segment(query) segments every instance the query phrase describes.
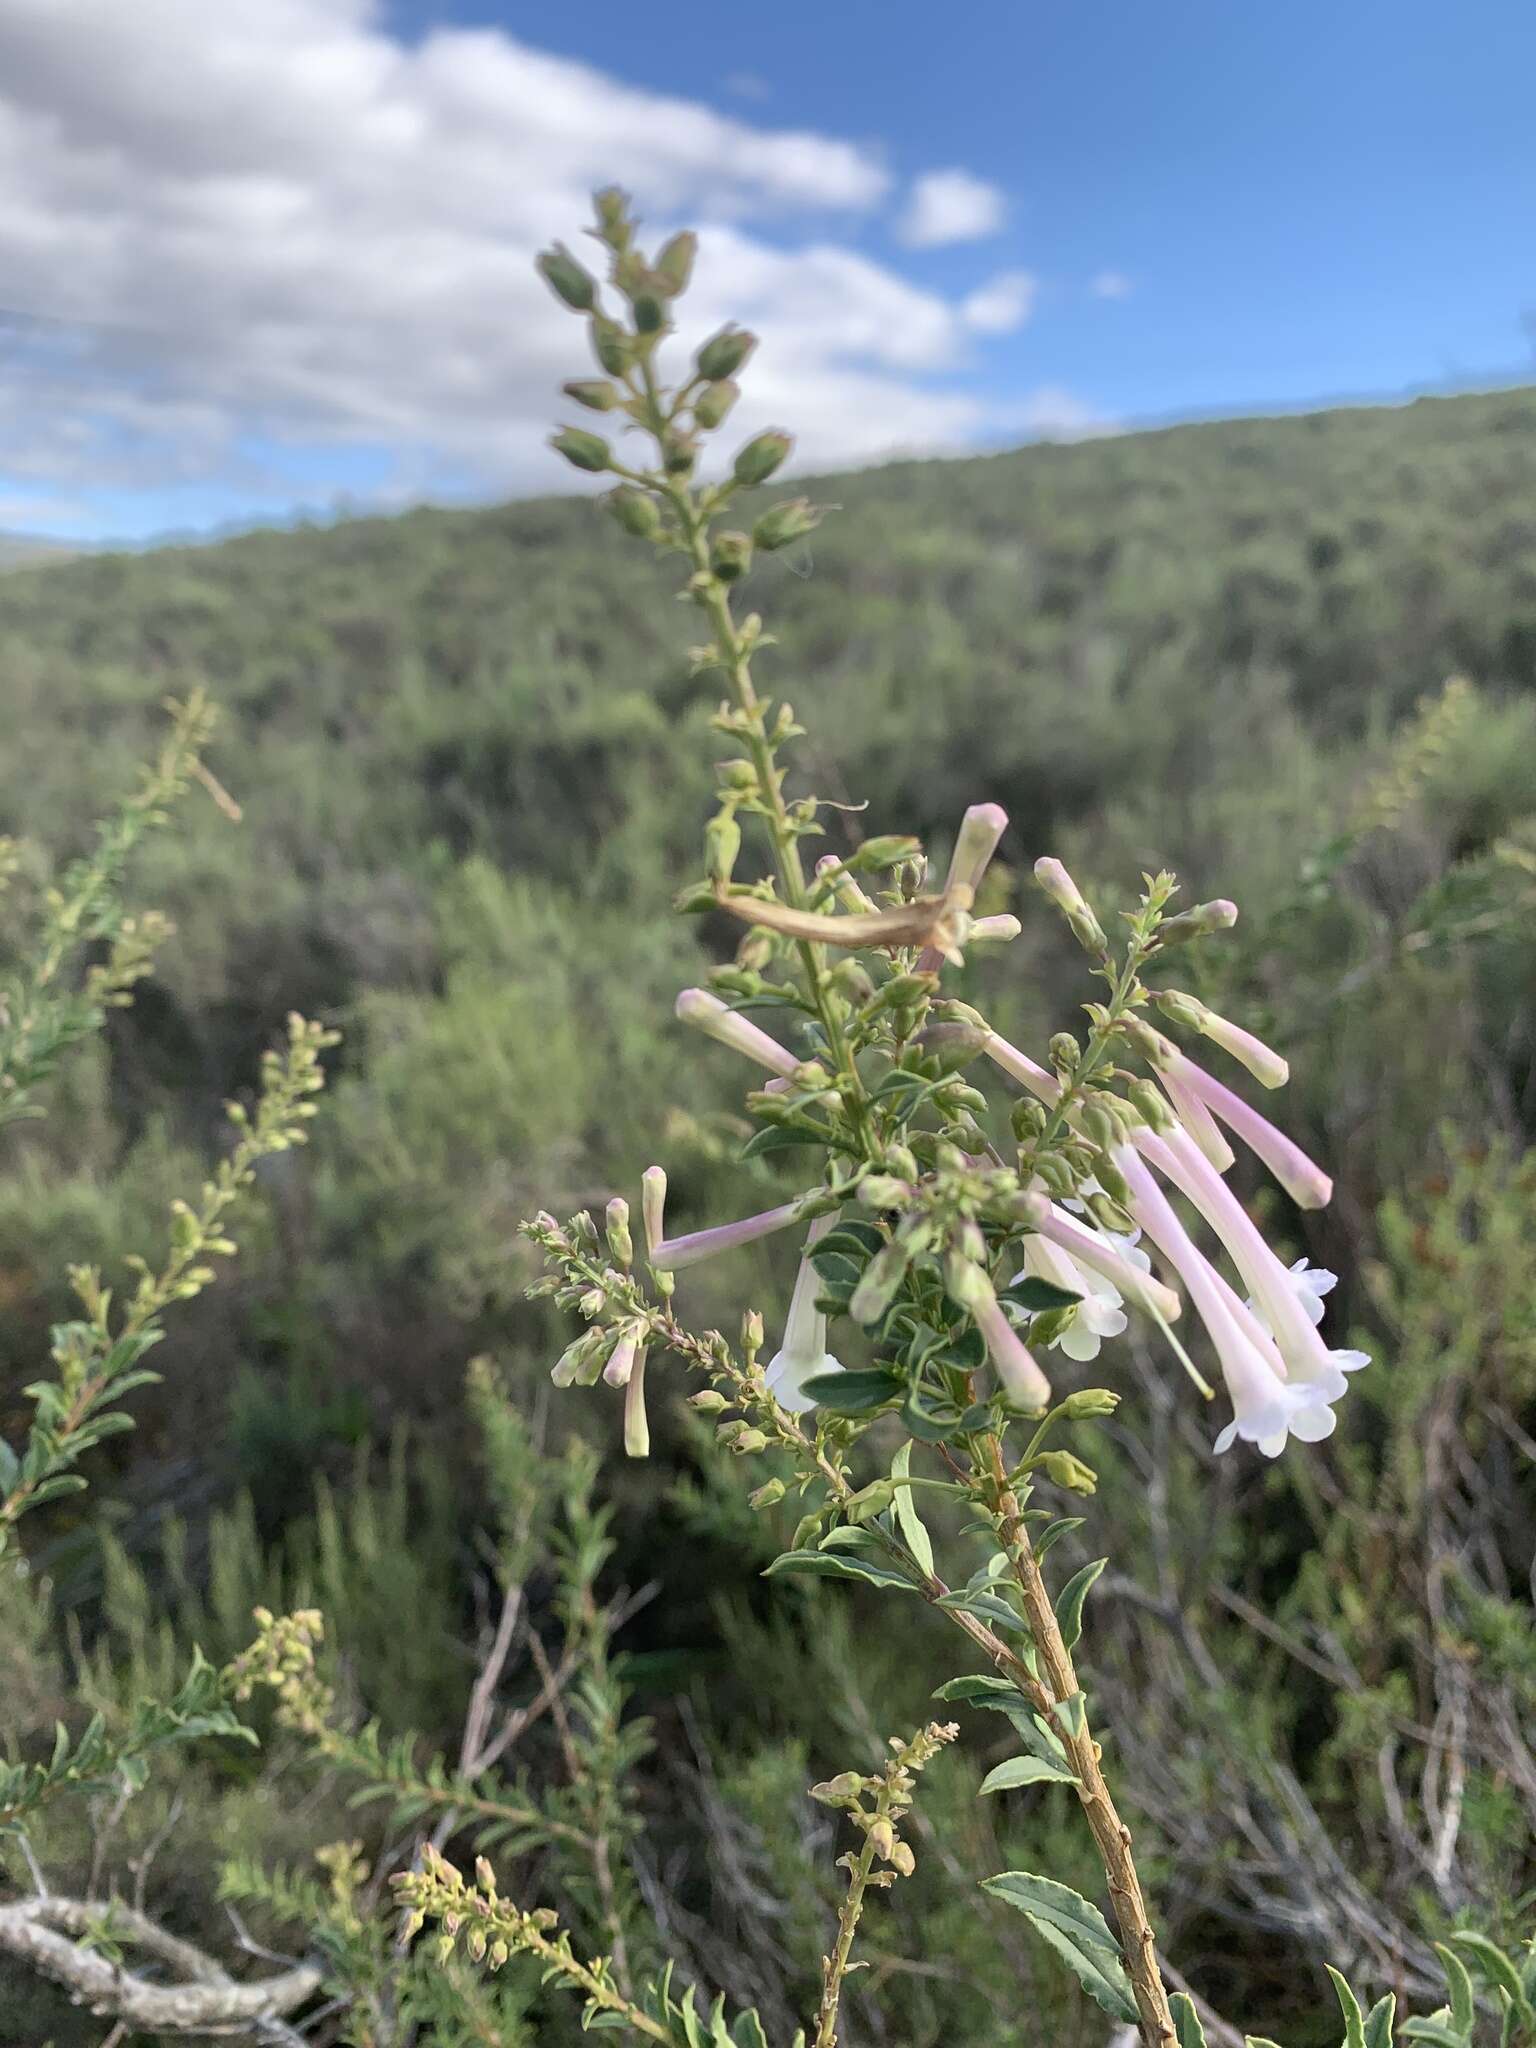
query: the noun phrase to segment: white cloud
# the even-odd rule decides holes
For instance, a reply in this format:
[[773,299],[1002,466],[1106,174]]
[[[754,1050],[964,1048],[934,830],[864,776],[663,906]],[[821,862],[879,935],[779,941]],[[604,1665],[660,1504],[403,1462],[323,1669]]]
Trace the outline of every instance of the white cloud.
[[[0,297],[21,317],[0,351],[0,468],[16,491],[230,482],[293,495],[268,450],[389,449],[393,468],[378,490],[521,489],[570,480],[543,445],[556,385],[581,369],[581,329],[531,273],[532,254],[553,236],[574,242],[593,184],[622,180],[658,229],[688,217],[705,221],[690,331],[736,317],[764,336],[741,411],[742,430],[778,417],[798,432],[805,462],[826,464],[966,441],[982,429],[980,404],[929,381],[962,362],[969,332],[1027,309],[1021,284],[1005,308],[996,282],[957,306],[832,239],[842,219],[880,205],[890,181],[877,153],[839,138],[756,125],[628,86],[586,65],[539,52],[499,31],[440,29],[410,44],[388,34],[379,0],[4,0],[0,7]],[[1001,219],[1000,195],[961,172],[943,172],[917,185],[919,242],[982,234]],[[833,235],[806,241],[798,222],[821,213]]]
[[1108,300],[1122,300],[1130,296],[1134,288],[1133,282],[1125,273],[1111,269],[1098,272],[1092,281],[1091,289],[1095,296]]
[[1001,273],[969,294],[962,303],[961,316],[965,324],[976,333],[990,335],[1012,332],[1027,322],[1032,312],[1039,282],[1030,272],[1019,270]]
[[916,179],[900,229],[902,239],[912,247],[934,247],[986,238],[1000,230],[1006,218],[1006,200],[999,189],[959,168],[929,173]]

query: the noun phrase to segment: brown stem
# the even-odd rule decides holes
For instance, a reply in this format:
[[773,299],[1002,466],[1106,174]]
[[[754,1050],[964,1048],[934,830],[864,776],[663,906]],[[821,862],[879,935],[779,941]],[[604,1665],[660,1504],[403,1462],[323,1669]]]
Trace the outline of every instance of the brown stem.
[[[1117,1812],[1100,1767],[1100,1750],[1083,1719],[1078,1734],[1053,1712],[1051,1718],[1067,1750],[1077,1782],[1078,1793],[1103,1864],[1139,2017],[1142,2037],[1148,2048],[1176,2048],[1177,2037],[1156,1954],[1155,1938],[1133,1858],[1131,1834]],[[1032,1690],[1044,1694],[1051,1708],[1080,1692],[1070,1652],[1060,1631],[1053,1604],[1030,1543],[1017,1497],[1009,1484],[999,1439],[994,1435],[986,1439],[994,1506],[1002,1541],[1022,1594],[1027,1619],[1038,1655],[1042,1678]]]

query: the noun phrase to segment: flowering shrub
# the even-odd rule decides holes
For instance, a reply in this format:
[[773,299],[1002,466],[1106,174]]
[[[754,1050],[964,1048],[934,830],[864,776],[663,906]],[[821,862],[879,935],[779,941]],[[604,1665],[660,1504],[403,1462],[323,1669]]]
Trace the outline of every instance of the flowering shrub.
[[[980,1889],[1019,1914],[1116,2027],[1151,2048],[1192,2048],[1208,2039],[1200,2009],[1165,1959],[1076,1659],[1105,1557],[1061,1576],[1051,1554],[1086,1518],[1062,1511],[1096,1490],[1093,1428],[1122,1398],[1079,1372],[1134,1325],[1216,1416],[1214,1450],[1273,1459],[1326,1437],[1364,1355],[1322,1336],[1333,1274],[1279,1258],[1228,1183],[1236,1140],[1301,1208],[1330,1200],[1325,1171],[1175,1038],[1202,1039],[1268,1090],[1289,1078],[1280,1053],[1167,978],[1235,923],[1225,899],[1181,908],[1172,875],[1154,875],[1112,930],[1056,859],[1033,870],[1103,991],[1036,1059],[957,993],[970,948],[1008,945],[1018,920],[979,913],[978,896],[1009,819],[983,795],[960,819],[943,879],[910,836],[881,834],[810,861],[827,805],[789,785],[797,716],[753,678],[771,636],[734,602],[757,559],[804,543],[821,513],[798,496],[719,523],[785,464],[788,436],[759,433],[717,471],[705,451],[732,409],[754,337],[729,327],[704,342],[680,382],[665,381],[660,360],[695,254],[688,234],[646,259],[621,194],[596,202],[607,288],[560,246],[540,260],[551,289],[584,319],[601,375],[566,386],[574,403],[623,425],[641,445],[568,426],[554,443],[579,470],[616,479],[606,503],[625,532],[683,563],[685,595],[705,622],[693,671],[721,681],[719,799],[683,909],[740,934],[731,960],[677,997],[677,1020],[755,1069],[743,1158],[781,1164],[794,1191],[763,1211],[679,1233],[668,1228],[665,1169],[644,1174],[637,1234],[627,1200],[525,1226],[548,1268],[533,1286],[581,1324],[552,1369],[556,1388],[607,1386],[622,1401],[625,1450],[649,1453],[648,1400],[674,1369],[725,1451],[752,1469],[751,1508],[799,1516],[770,1573],[924,1602],[966,1639],[966,1667],[934,1686],[945,1707],[998,1715],[1018,1744],[981,1782],[983,1796],[1057,1785],[1077,1799],[1110,1914],[1050,1871],[976,1871]],[[219,1670],[198,1659],[176,1695],[0,1771],[0,1828],[27,1846],[32,1817],[63,1794],[137,1788],[155,1751],[211,1736],[252,1739],[237,1709],[259,1697],[313,1763],[386,1808],[408,1846],[386,1892],[354,1842],[325,1849],[320,1882],[235,1862],[225,1889],[303,1928],[314,1955],[250,1983],[132,1909],[36,1893],[0,1907],[0,1946],[142,2032],[244,2031],[291,2043],[317,1996],[349,2042],[522,2040],[522,2012],[493,1982],[518,1957],[578,1999],[583,2024],[684,2048],[768,2048],[754,2007],[676,1980],[661,1934],[637,1957],[622,1849],[636,1827],[625,1777],[645,1745],[609,1653],[618,1620],[593,1594],[608,1544],[587,1455],[543,1459],[483,1365],[471,1377],[475,1422],[504,1481],[503,1601],[456,1765],[356,1722],[323,1660],[325,1621],[311,1606],[258,1611],[255,1643]],[[232,1247],[223,1220],[263,1157],[300,1142],[332,1034],[296,1020],[252,1113],[233,1108],[234,1149],[119,1313],[95,1273],[75,1275],[81,1317],[59,1327],[24,1449],[0,1454],[0,1544],[28,1510],[80,1483],[75,1460],[116,1427],[167,1311],[202,1288]],[[25,1112],[55,1058],[148,968],[148,942],[117,896],[132,839],[195,774],[204,713],[180,713],[170,754],[51,906],[35,958],[11,983],[0,1032],[0,1114]],[[964,1733],[937,1717],[810,1788],[841,1829],[843,1898],[798,2048],[849,2040],[865,1914],[917,1868],[922,1773]],[[1536,1959],[1464,1929],[1440,1948],[1447,2003],[1398,2027],[1391,1992],[1366,2011],[1335,1972],[1346,2048],[1536,2040]],[[569,1783],[559,1797],[492,1777],[526,1720],[492,1728],[492,1698],[515,1635],[533,1516],[558,1550],[563,1652],[524,1714],[558,1720]],[[681,1314],[677,1275],[779,1232],[798,1237],[799,1271],[774,1324],[749,1309],[734,1340]],[[537,1851],[608,1945],[587,1946],[538,1898],[507,1894],[496,1862]],[[69,947],[94,938],[111,948],[71,997],[55,992]],[[132,1947],[176,1973],[169,1986],[123,1964]],[[472,1880],[445,1852],[475,1855]]]

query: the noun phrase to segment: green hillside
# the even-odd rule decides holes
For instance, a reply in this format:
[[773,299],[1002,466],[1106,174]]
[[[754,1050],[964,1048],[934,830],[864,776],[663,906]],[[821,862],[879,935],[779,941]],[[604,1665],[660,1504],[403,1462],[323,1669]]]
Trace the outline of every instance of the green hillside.
[[[111,1267],[219,1142],[222,1112],[291,1008],[335,1022],[346,1034],[314,1147],[276,1172],[238,1272],[177,1324],[135,1435],[113,1441],[124,1505],[111,1542],[61,1509],[44,1551],[62,1601],[89,1614],[104,1583],[146,1629],[166,1586],[244,1588],[265,1545],[325,1556],[316,1478],[358,1501],[357,1458],[397,1431],[396,1532],[428,1577],[470,1548],[476,1493],[458,1454],[464,1363],[486,1349],[509,1360],[534,1409],[558,1343],[553,1315],[520,1299],[530,1268],[515,1225],[533,1207],[597,1201],[664,1157],[680,1226],[743,1203],[731,1074],[672,1024],[671,999],[734,935],[672,917],[711,785],[710,689],[687,678],[692,619],[659,565],[579,499],[259,533],[217,545],[22,567],[0,579],[0,828],[67,859],[154,742],[164,698],[205,683],[224,713],[211,763],[244,812],[239,825],[199,792],[145,862],[143,895],[176,921],[156,979],[69,1075],[47,1124],[18,1130],[0,1200],[0,1406],[8,1411],[66,1302],[58,1245]],[[1371,1571],[1411,1576],[1410,1451],[1451,1367],[1475,1376],[1504,1581],[1487,1598],[1518,1600],[1531,1495],[1488,1414],[1528,1431],[1536,1379],[1528,1258],[1536,1188],[1519,1161],[1536,1109],[1536,390],[1136,434],[959,461],[903,463],[811,486],[835,511],[806,547],[766,560],[748,588],[779,640],[761,679],[809,715],[816,787],[850,806],[831,832],[919,831],[940,851],[967,802],[1000,800],[1013,820],[983,908],[1018,910],[1025,936],[974,973],[1023,1032],[1054,1029],[1091,990],[1025,878],[1042,851],[1126,901],[1146,868],[1176,867],[1191,899],[1234,896],[1244,921],[1202,972],[1292,1058],[1286,1121],[1337,1173],[1338,1199],[1322,1216],[1272,1218],[1277,1235],[1341,1272],[1341,1323],[1399,1367],[1309,1468],[1220,1467],[1203,1508],[1158,1499],[1185,1539],[1191,1612],[1219,1580],[1360,1661],[1355,1721],[1335,1716],[1328,1689],[1208,1605],[1210,1641],[1269,1690],[1259,1730],[1337,1820],[1350,1866],[1406,1919],[1419,1896],[1379,1815],[1371,1700],[1416,1725],[1411,1646],[1370,1655]],[[774,1632],[800,1613],[761,1588],[762,1533],[697,1470],[687,1419],[658,1398],[656,1461],[617,1469],[619,1569],[669,1589],[636,1634],[645,1704],[663,1713],[666,1768],[694,1755],[664,1703],[703,1684],[727,1802],[767,1843],[754,1879],[771,1893],[799,1850],[773,1830],[817,1724],[775,1695]],[[1229,1918],[1257,1909],[1228,1870],[1233,1839],[1215,1819],[1200,1840],[1162,1840],[1168,1906],[1220,2006],[1272,2026],[1313,1953],[1287,1920],[1233,1946]],[[442,1734],[460,1708],[455,1658],[399,1641],[403,1585],[361,1571],[335,1596],[397,1679],[401,1715]],[[1174,1728],[1200,1704],[1132,1602],[1105,1628],[1123,1662],[1101,1678]],[[1466,1882],[1511,1899],[1531,1877],[1513,1795],[1479,1809]],[[940,2038],[918,1975],[883,1992],[881,2042]],[[1206,1418],[1147,1406],[1184,1473],[1203,1458]],[[1130,1425],[1106,1485],[1141,1493],[1144,1444]],[[701,1323],[741,1296],[742,1268],[692,1288]],[[865,1674],[882,1717],[911,1675],[889,1654]],[[784,1265],[765,1254],[750,1271],[766,1309],[784,1292]],[[1338,1504],[1380,1498],[1371,1551]],[[212,1655],[240,1605],[198,1609]],[[615,1429],[603,1403],[555,1425]],[[1227,1781],[1202,1787],[1212,1816],[1231,1811]],[[781,1930],[795,1959],[816,1932]]]

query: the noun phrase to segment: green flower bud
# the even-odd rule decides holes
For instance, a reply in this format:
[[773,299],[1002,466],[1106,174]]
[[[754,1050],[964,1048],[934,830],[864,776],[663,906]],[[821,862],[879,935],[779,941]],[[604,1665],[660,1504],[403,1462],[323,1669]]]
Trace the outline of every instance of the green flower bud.
[[649,495],[629,485],[622,485],[605,495],[601,502],[626,532],[637,538],[654,539],[661,532],[662,522],[660,508]]
[[601,314],[594,314],[590,334],[594,353],[601,367],[611,376],[623,376],[631,365],[632,347],[629,338],[617,323]]
[[790,453],[793,445],[791,437],[781,431],[770,430],[755,437],[737,453],[733,466],[734,479],[742,485],[753,486],[766,482],[782,465]]
[[593,196],[599,233],[603,239],[622,249],[628,243],[630,227],[629,212],[630,204],[629,195],[621,188],[615,186],[602,189]]
[[607,442],[601,437],[577,428],[566,428],[550,437],[550,445],[576,468],[589,473],[603,473],[611,467],[611,451]]
[[722,582],[730,583],[736,581],[750,570],[753,542],[747,534],[727,529],[717,534],[712,541],[710,559],[712,569]]
[[713,883],[724,884],[730,880],[741,845],[741,832],[733,814],[724,811],[710,820],[705,831],[705,855],[706,869]]
[[1153,1000],[1157,1008],[1172,1021],[1184,1028],[1199,1031],[1208,1013],[1206,1006],[1195,998],[1177,990],[1154,991]]
[[629,1222],[629,1205],[622,1197],[614,1196],[607,1205],[605,1218],[607,1239],[614,1258],[626,1268],[632,1263],[633,1245]]
[[1155,1084],[1145,1078],[1130,1082],[1127,1092],[1130,1101],[1148,1127],[1159,1135],[1174,1129],[1177,1119],[1170,1105]]
[[1039,1135],[1044,1129],[1048,1114],[1043,1105],[1033,1098],[1026,1097],[1016,1100],[1010,1111],[1010,1125],[1015,1139],[1022,1143]]
[[1069,1395],[1062,1405],[1063,1415],[1070,1420],[1083,1420],[1106,1416],[1117,1408],[1121,1398],[1118,1394],[1106,1389],[1080,1389]]
[[1107,940],[1100,924],[1070,875],[1060,861],[1050,857],[1043,857],[1035,863],[1034,872],[1037,882],[1063,912],[1074,935],[1088,951],[1102,955],[1107,949]]
[[1105,1193],[1094,1193],[1086,1198],[1089,1210],[1097,1224],[1102,1228],[1118,1235],[1128,1235],[1136,1228],[1134,1219],[1125,1207]]
[[738,400],[740,393],[739,386],[730,379],[719,379],[707,385],[694,401],[692,408],[695,421],[701,429],[713,430],[722,424]]
[[562,385],[564,395],[588,409],[599,412],[609,411],[621,402],[622,394],[617,386],[605,380],[571,380]]
[[755,1309],[748,1309],[743,1315],[743,1345],[748,1352],[755,1353],[760,1350],[764,1341],[764,1326],[761,1312]]
[[895,1488],[889,1480],[878,1480],[863,1488],[844,1503],[844,1511],[849,1521],[856,1526],[868,1521],[891,1507],[895,1496]]
[[821,512],[805,497],[780,502],[763,513],[754,525],[753,536],[758,546],[768,551],[779,549],[804,537],[820,523]]
[[537,259],[537,269],[556,294],[571,310],[588,311],[593,307],[596,295],[596,282],[589,272],[573,257],[563,244],[557,243],[552,248],[541,253]]
[[761,1431],[749,1427],[736,1434],[731,1443],[730,1448],[736,1455],[754,1455],[767,1448],[768,1439]]
[[700,1414],[711,1415],[721,1414],[728,1405],[727,1399],[714,1389],[705,1389],[689,1397],[688,1405]]
[[660,334],[666,322],[664,296],[653,289],[641,289],[631,300],[636,330],[642,336],[648,337]]
[[915,1855],[909,1844],[898,1839],[894,1844],[888,1859],[900,1875],[910,1877],[915,1872]]
[[797,1526],[791,1544],[791,1549],[798,1550],[812,1548],[819,1537],[822,1523],[822,1513],[817,1511],[805,1515]]
[[1170,919],[1159,926],[1156,936],[1162,946],[1172,946],[1229,928],[1237,922],[1238,907],[1228,899],[1217,899],[1197,906]]
[[1040,1459],[1041,1468],[1053,1483],[1067,1490],[1087,1495],[1095,1494],[1097,1483],[1096,1473],[1069,1451],[1050,1451]]
[[[876,835],[865,840],[846,863],[851,868],[867,872],[886,869],[921,855],[921,844],[909,835]],[[928,992],[937,986],[937,976],[915,975],[899,978],[914,985],[921,984],[922,992]]]
[[694,436],[673,431],[668,434],[663,446],[663,461],[668,474],[678,477],[685,477],[691,474],[696,462],[698,449]]
[[782,1480],[774,1478],[752,1492],[749,1496],[749,1505],[756,1511],[760,1511],[778,1503],[784,1498],[786,1489]]
[[731,378],[743,367],[757,345],[757,336],[729,324],[704,343],[697,354],[696,365],[699,375],[711,383]]
[[1096,1099],[1084,1105],[1081,1112],[1083,1127],[1096,1145],[1106,1150],[1120,1143],[1122,1135],[1113,1116]]
[[1049,1043],[1049,1054],[1053,1065],[1060,1070],[1073,1071],[1081,1058],[1081,1049],[1073,1036],[1065,1031],[1053,1035]]
[[685,291],[690,281],[698,245],[697,235],[691,231],[683,231],[671,237],[656,257],[654,271],[658,281],[664,280],[670,293],[675,296]]

